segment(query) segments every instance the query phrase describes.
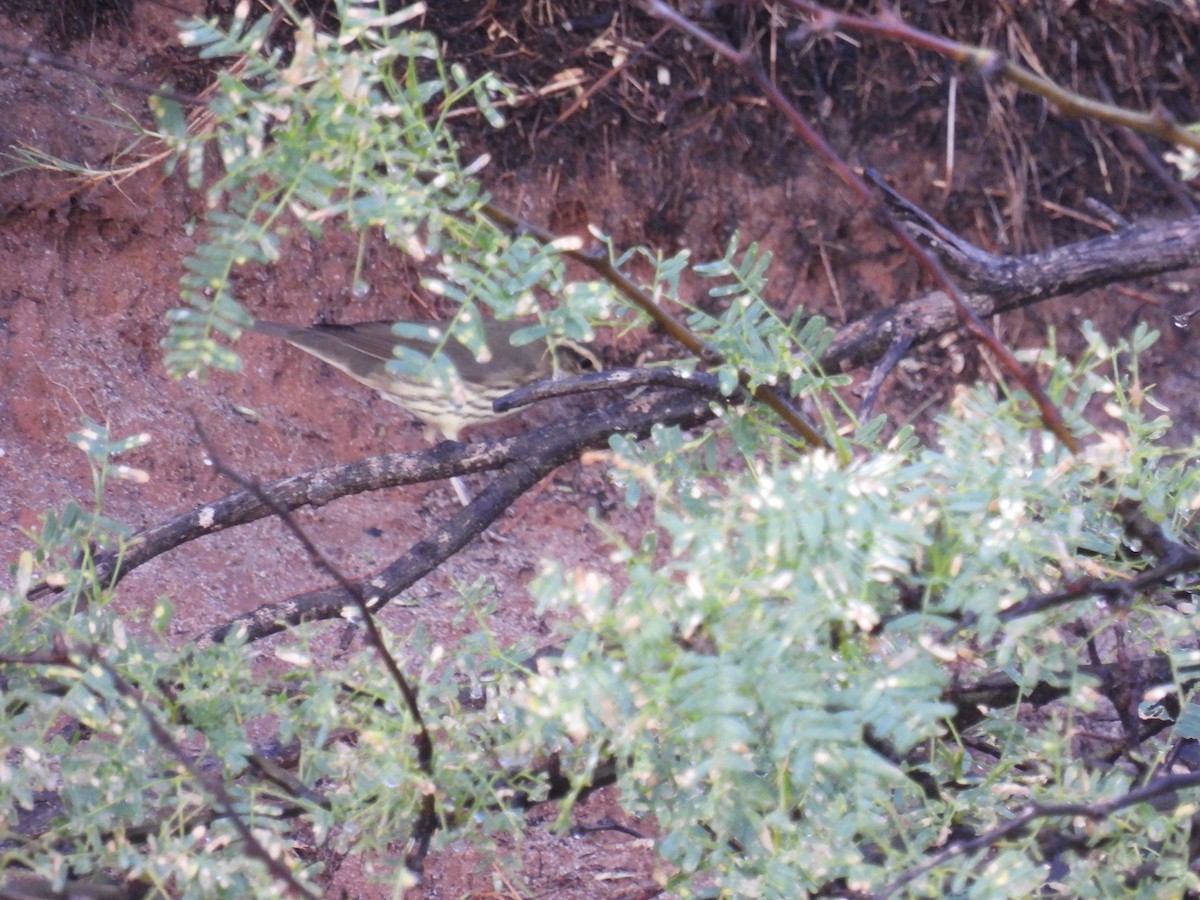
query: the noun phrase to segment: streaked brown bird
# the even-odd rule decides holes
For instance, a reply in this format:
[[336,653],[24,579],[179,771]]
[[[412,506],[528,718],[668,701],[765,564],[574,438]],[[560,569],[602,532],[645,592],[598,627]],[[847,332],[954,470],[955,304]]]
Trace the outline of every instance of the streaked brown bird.
[[[511,342],[512,335],[528,323],[487,321],[484,326],[487,351],[480,359],[455,338],[445,339],[445,324],[433,321],[410,321],[403,324],[428,329],[428,340],[396,336],[389,321],[342,325],[296,326],[260,320],[251,327],[256,332],[281,339],[338,368],[425,423],[430,439],[438,434],[456,441],[464,428],[502,418],[491,408],[494,400],[521,387],[558,375],[574,375],[602,370],[601,361],[589,346],[571,341],[541,339],[515,347]],[[394,348],[405,347],[427,356],[439,347],[454,369],[455,380],[450,388],[389,371],[386,364],[396,359]],[[454,487],[461,500],[466,502],[463,487],[455,478]]]

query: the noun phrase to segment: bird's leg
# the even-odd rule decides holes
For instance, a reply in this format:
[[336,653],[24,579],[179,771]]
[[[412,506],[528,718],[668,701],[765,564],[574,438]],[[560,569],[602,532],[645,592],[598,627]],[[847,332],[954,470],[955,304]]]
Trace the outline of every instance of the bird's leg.
[[467,506],[473,499],[463,480],[460,476],[451,476],[450,481],[456,495],[462,506]]

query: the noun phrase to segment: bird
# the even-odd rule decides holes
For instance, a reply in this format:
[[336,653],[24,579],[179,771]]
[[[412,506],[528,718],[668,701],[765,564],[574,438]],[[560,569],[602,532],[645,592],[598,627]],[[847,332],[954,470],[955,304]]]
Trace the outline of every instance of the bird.
[[[529,324],[515,321],[485,321],[486,352],[478,356],[456,339],[446,336],[446,323],[429,320],[404,320],[404,337],[395,334],[392,321],[298,326],[258,319],[251,325],[251,331],[284,341],[324,361],[375,391],[425,424],[427,439],[458,440],[463,429],[504,417],[491,406],[494,400],[519,388],[548,378],[598,372],[604,367],[591,345],[570,340],[541,338],[518,346],[511,343],[512,335]],[[428,355],[439,349],[453,368],[453,380],[449,387],[389,370],[386,364],[397,359],[395,349],[404,348]],[[458,478],[451,480],[459,499],[465,504],[470,500]],[[423,331],[427,338],[410,337]]]

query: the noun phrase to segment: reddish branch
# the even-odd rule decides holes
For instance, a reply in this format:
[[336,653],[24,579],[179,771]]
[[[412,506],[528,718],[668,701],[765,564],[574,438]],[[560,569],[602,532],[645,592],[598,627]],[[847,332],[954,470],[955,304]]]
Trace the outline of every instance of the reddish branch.
[[807,30],[814,32],[848,31],[869,34],[933,52],[974,68],[983,75],[1003,77],[1030,93],[1043,97],[1055,106],[1063,115],[1108,123],[1157,137],[1167,142],[1200,151],[1200,133],[1181,126],[1163,108],[1147,112],[1130,110],[1074,92],[1013,62],[999,51],[960,42],[912,27],[885,4],[877,15],[868,17],[842,13],[808,0],[784,0],[787,5],[812,15],[814,19]]
[[[658,330],[679,343],[707,366],[716,366],[724,363],[724,358],[692,331],[679,319],[663,308],[648,291],[614,265],[604,247],[592,250],[570,247],[561,237],[539,226],[524,221],[495,204],[487,203],[480,210],[489,220],[513,234],[527,235],[544,244],[558,246],[564,255],[588,267],[602,277],[633,305],[648,316]],[[751,375],[743,370],[738,370],[739,383],[752,393],[753,397],[773,411],[810,446],[832,450],[831,445],[794,405],[783,390],[762,383],[750,390]]]
[[1033,374],[1020,364],[973,309],[936,259],[922,249],[863,180],[850,168],[789,100],[764,70],[755,49],[736,50],[658,0],[646,0],[646,7],[650,14],[670,23],[679,31],[698,40],[751,77],[764,95],[787,120],[797,134],[826,164],[859,201],[872,211],[877,222],[895,236],[950,298],[967,330],[989,349],[1004,368],[1034,399],[1045,427],[1057,436],[1061,443],[1073,452],[1077,452],[1081,445],[1067,426],[1061,413],[1045,393]]

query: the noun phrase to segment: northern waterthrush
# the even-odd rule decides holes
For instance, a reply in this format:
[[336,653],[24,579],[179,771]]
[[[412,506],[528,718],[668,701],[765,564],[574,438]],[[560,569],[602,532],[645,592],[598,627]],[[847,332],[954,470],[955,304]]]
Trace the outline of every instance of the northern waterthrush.
[[[428,340],[396,336],[390,322],[300,327],[260,320],[252,326],[256,332],[284,340],[347,373],[425,423],[429,431],[455,441],[464,428],[503,417],[491,407],[494,400],[521,387],[561,374],[570,375],[599,371],[602,367],[597,356],[587,345],[564,340],[539,339],[516,347],[510,337],[527,323],[487,321],[484,326],[487,351],[479,358],[458,340],[445,337],[445,324],[432,321],[405,322],[428,332]],[[387,363],[396,359],[394,350],[398,347],[413,349],[426,356],[439,349],[453,366],[453,382],[448,387],[389,371]]]

